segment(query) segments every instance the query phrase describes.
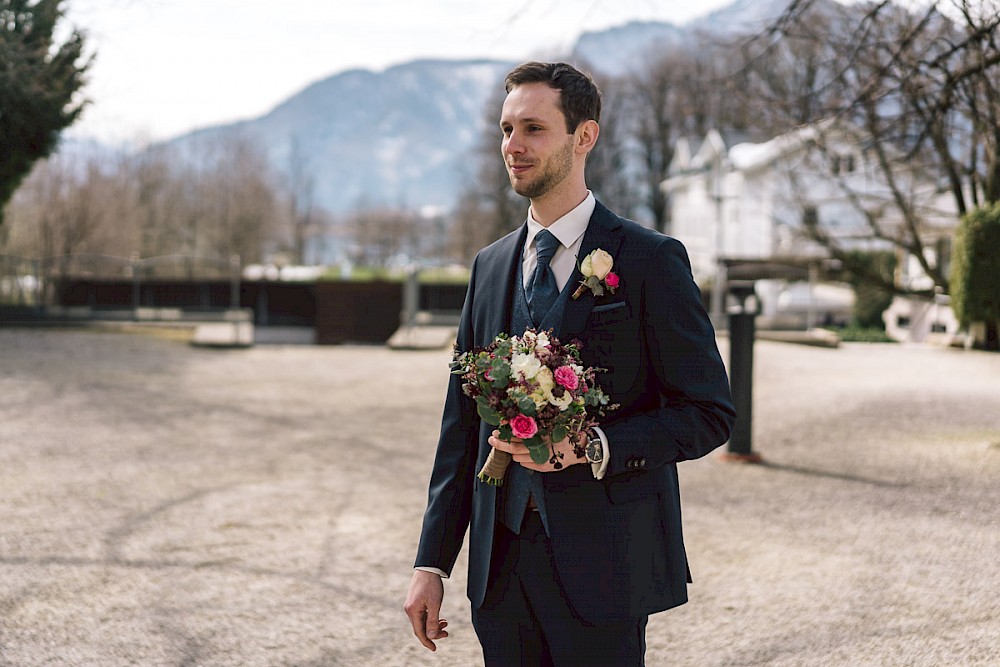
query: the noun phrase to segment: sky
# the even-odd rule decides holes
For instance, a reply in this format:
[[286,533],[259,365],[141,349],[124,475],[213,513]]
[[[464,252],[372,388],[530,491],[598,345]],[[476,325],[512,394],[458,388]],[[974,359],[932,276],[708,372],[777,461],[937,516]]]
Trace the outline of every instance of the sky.
[[66,24],[85,31],[90,52],[96,55],[85,94],[91,103],[69,134],[122,144],[170,138],[197,128],[260,116],[312,83],[345,70],[359,68],[376,70],[420,58],[492,58],[510,60],[564,56],[580,34],[637,21],[668,21],[679,25],[732,2],[727,0],[471,0],[66,0]]

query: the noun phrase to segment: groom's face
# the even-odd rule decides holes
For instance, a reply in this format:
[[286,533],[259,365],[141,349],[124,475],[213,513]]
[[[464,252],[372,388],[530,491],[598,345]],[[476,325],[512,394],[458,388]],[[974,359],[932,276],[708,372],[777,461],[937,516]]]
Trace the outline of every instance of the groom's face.
[[574,167],[574,133],[567,133],[565,117],[559,105],[559,92],[542,82],[518,85],[510,91],[503,105],[500,124],[503,134],[501,151],[512,187],[519,194],[534,200],[557,188],[568,179]]

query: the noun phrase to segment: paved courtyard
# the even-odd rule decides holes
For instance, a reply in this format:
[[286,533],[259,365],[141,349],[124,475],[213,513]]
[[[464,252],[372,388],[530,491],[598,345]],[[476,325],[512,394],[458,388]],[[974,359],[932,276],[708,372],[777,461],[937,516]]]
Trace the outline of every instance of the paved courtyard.
[[[259,346],[243,350],[209,350],[144,335],[0,328],[0,666],[468,666],[481,664],[464,594],[464,556],[445,591],[451,634],[432,655],[413,639],[402,609],[431,467],[449,351],[402,352],[376,347]],[[754,445],[767,462],[758,466],[721,463],[715,456],[681,465],[686,536],[694,579],[690,604],[650,619],[648,661],[652,667],[795,666],[1000,666],[1000,354],[901,346],[845,345],[836,350],[758,341],[755,374]]]

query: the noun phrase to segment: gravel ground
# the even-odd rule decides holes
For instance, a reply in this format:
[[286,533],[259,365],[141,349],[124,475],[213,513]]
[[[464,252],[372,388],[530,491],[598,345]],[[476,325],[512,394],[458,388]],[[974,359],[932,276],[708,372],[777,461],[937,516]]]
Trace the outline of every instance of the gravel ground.
[[[413,639],[402,609],[425,498],[447,373],[448,351],[400,352],[377,347],[258,346],[247,350],[207,350],[146,336],[80,331],[0,330],[0,666],[404,666],[481,664],[464,593],[464,555],[445,594],[452,635],[431,655]],[[690,604],[650,619],[649,666],[1000,666],[1000,529],[997,488],[1000,471],[1000,355],[905,346],[845,345],[835,350],[759,341],[756,347],[754,438],[765,465],[727,464],[714,456],[681,465],[686,536],[695,582]]]

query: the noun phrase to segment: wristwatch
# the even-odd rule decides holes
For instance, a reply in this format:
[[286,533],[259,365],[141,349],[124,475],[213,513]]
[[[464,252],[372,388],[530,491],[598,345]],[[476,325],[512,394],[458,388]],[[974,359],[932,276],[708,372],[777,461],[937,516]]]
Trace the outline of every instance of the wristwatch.
[[591,429],[589,432],[589,438],[586,446],[585,453],[588,462],[592,464],[598,464],[602,463],[604,454],[603,447],[603,443],[599,435]]

